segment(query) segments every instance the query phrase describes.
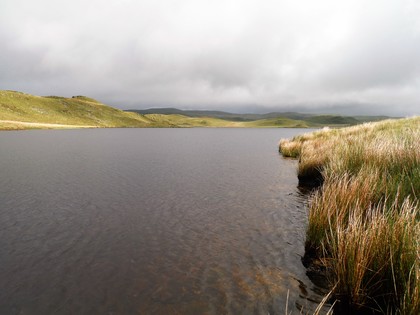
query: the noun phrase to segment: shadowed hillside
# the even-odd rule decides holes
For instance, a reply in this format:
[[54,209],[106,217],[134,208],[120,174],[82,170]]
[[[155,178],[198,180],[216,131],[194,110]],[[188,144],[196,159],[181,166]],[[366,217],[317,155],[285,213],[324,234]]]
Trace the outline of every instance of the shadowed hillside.
[[129,110],[129,112],[135,112],[142,115],[153,114],[173,115],[173,114],[191,117],[206,117],[217,118],[230,121],[243,122],[250,122],[249,124],[245,124],[245,126],[253,127],[272,126],[295,127],[312,127],[354,125],[364,122],[384,120],[390,118],[386,116],[358,116],[322,115],[292,112],[272,112],[264,114],[246,114],[232,113],[220,111],[198,110],[182,110],[174,108],[151,108],[153,109],[135,110]]

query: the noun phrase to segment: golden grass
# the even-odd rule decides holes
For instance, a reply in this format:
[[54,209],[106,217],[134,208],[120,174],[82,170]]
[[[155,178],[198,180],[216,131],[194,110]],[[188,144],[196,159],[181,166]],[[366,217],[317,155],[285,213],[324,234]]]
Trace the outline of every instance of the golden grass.
[[[338,284],[334,294],[356,308],[365,305],[378,308],[383,312],[389,312],[396,305],[399,312],[411,314],[418,314],[419,306],[418,285],[415,274],[418,280],[419,263],[418,250],[419,230],[420,226],[417,216],[417,206],[407,199],[402,206],[394,205],[391,209],[384,205],[373,206],[367,209],[360,207],[354,207],[345,221],[337,220],[332,224],[326,234],[324,245],[329,251],[324,259],[331,271],[332,282]],[[404,296],[412,302],[404,304]]]
[[307,231],[306,252],[321,259],[329,273],[334,296],[356,310],[367,305],[385,313],[420,314],[420,291],[419,287],[420,267],[420,218],[419,203],[420,181],[420,117],[392,120],[340,129],[322,130],[280,142],[280,151],[285,155],[299,157],[298,177],[322,175],[324,184],[312,195],[309,208],[309,223]]

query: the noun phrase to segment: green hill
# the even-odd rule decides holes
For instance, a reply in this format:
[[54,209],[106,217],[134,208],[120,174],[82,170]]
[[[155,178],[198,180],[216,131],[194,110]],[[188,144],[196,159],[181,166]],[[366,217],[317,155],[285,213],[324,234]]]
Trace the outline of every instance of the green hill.
[[[361,122],[353,117],[324,115],[320,116],[290,112],[286,113],[248,114],[237,114],[219,111],[205,111],[195,110],[185,111],[173,108],[167,108],[131,111],[123,111],[106,105],[94,99],[84,96],[74,96],[70,98],[55,96],[36,96],[14,91],[0,91],[0,129],[69,128],[122,127],[246,127],[250,128],[275,127],[284,127],[297,128],[353,125]],[[368,121],[369,117],[362,117],[363,121]]]
[[217,118],[211,117],[190,117],[182,115],[176,114],[147,114],[143,116],[155,124],[160,126],[167,127],[245,127],[238,123],[233,121],[229,121]]
[[151,123],[142,116],[134,113],[130,113],[107,106],[95,100],[81,96],[77,96],[72,98],[68,98],[53,96],[41,97],[13,91],[0,91],[0,120],[46,124],[55,124],[85,126],[100,127],[146,127]]
[[211,117],[189,117],[182,115],[174,115],[152,114],[141,115],[136,113],[123,111],[103,104],[96,100],[85,96],[75,96],[68,98],[57,96],[36,96],[14,91],[0,91],[0,129],[36,129],[55,128],[110,127],[242,127],[234,122]]
[[176,114],[191,117],[208,117],[219,118],[224,120],[233,121],[253,121],[265,119],[276,118],[282,117],[296,120],[300,120],[305,119],[309,117],[316,116],[311,114],[305,114],[293,112],[272,112],[264,114],[243,114],[226,112],[222,111],[200,110],[182,110],[175,108],[153,108],[149,109],[137,109],[127,110],[130,112],[135,112],[139,114],[162,114],[167,115]]
[[254,120],[256,121],[243,122],[242,124],[247,127],[277,127],[298,128],[306,128],[310,127],[310,124],[309,124],[304,121],[300,120],[296,120],[283,117],[277,117],[275,118],[264,119]]
[[356,116],[324,115],[309,114],[293,112],[272,112],[264,114],[246,114],[232,113],[221,111],[197,110],[182,110],[174,108],[150,108],[152,109],[134,110],[128,110],[129,112],[133,112],[144,115],[151,114],[173,115],[173,114],[191,117],[208,117],[221,119],[229,121],[242,122],[246,122],[244,126],[254,127],[263,126],[269,126],[294,127],[298,126],[307,127],[335,126],[352,125],[359,124],[363,122],[374,121],[378,121],[391,118],[387,116]]
[[331,115],[322,115],[318,116],[309,117],[305,120],[309,123],[317,124],[322,125],[354,125],[359,123],[361,122],[352,117],[335,116]]

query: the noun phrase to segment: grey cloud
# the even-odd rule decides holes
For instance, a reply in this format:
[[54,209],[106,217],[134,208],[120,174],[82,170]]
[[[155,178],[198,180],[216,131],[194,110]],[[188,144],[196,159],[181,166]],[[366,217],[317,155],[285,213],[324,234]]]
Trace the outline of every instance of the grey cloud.
[[338,111],[353,107],[356,111],[375,110],[379,113],[398,112],[402,115],[420,113],[420,87],[420,25],[418,19],[420,7],[412,0],[332,1],[265,1],[250,0],[238,1],[175,0],[109,1],[54,1],[4,0],[0,6],[0,40],[3,44],[0,62],[0,88],[20,90],[40,95],[51,94],[71,95],[85,94],[122,108],[156,106],[176,106],[186,108],[215,108],[235,111],[244,110],[301,109],[307,111],[324,108]]
[[420,49],[420,32],[405,23],[405,14],[398,15],[398,12],[393,11],[382,18],[388,20],[378,25],[371,25],[373,22],[366,21],[356,28],[354,36],[348,42],[335,52],[330,61],[326,70],[326,75],[327,83],[331,89],[348,90],[361,90],[380,87],[388,87],[399,86],[412,83],[420,76],[420,65],[419,61]]

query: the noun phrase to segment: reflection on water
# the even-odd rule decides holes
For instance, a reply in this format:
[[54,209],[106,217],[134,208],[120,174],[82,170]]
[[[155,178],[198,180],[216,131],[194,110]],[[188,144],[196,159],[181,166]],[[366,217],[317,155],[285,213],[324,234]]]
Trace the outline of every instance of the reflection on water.
[[0,275],[2,282],[0,289],[0,314],[284,314],[287,294],[289,290],[289,308],[298,315],[300,307],[311,312],[321,298],[307,276],[301,263],[307,214],[304,206],[305,194],[297,188],[296,161],[284,159],[277,152],[277,141],[304,131],[295,129],[109,129],[92,130],[2,132],[0,136]]

